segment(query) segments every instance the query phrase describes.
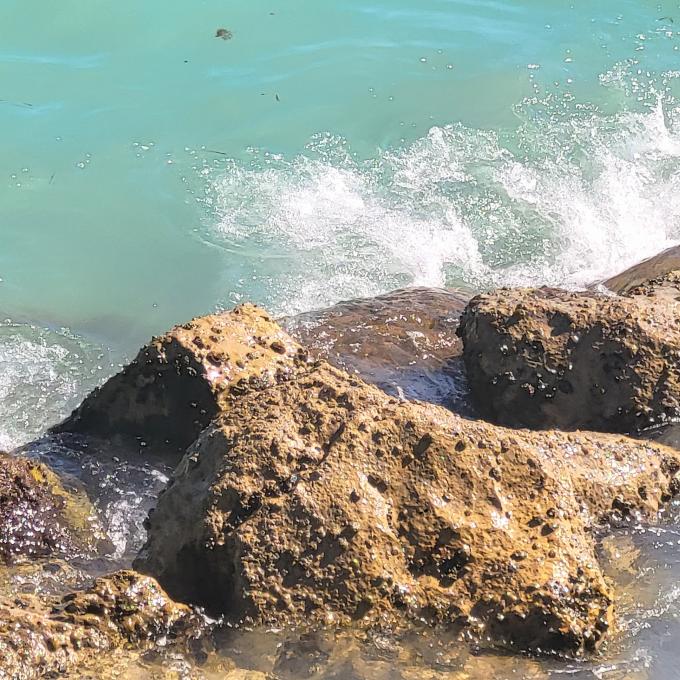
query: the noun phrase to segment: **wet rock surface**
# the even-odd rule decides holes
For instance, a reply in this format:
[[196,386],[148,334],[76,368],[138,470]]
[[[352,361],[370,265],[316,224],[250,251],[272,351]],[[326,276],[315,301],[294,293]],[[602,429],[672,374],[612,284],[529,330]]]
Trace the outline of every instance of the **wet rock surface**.
[[161,638],[189,640],[200,636],[205,624],[189,607],[173,603],[153,579],[127,570],[97,580],[90,589],[47,602],[31,596],[0,600],[0,677],[28,679],[63,674],[105,652],[127,645],[142,645]]
[[459,329],[465,345],[464,356],[473,398],[482,416],[501,424],[516,427],[574,429],[578,428],[618,432],[637,432],[677,417],[680,410],[680,304],[669,293],[676,279],[673,274],[633,289],[627,297],[608,296],[592,292],[576,293],[553,289],[504,289],[475,297],[465,310]]
[[221,410],[228,407],[229,400],[254,389],[261,389],[288,379],[308,368],[305,351],[258,307],[246,303],[228,312],[197,318],[152,340],[125,369],[87,397],[80,407],[63,423],[53,429],[54,433],[75,433],[130,442],[138,449],[146,449],[179,459],[187,447]]
[[330,364],[357,375],[392,395],[440,404],[460,413],[473,415],[462,363],[462,343],[456,333],[460,315],[472,294],[465,291],[430,288],[407,288],[376,297],[342,302],[330,308],[307,313],[281,320],[281,324],[297,340],[308,349],[314,358],[327,360]]
[[0,563],[9,563],[56,554],[78,554],[93,550],[97,540],[96,523],[93,509],[84,495],[75,489],[67,490],[57,476],[45,465],[32,460],[12,456],[0,452]]
[[244,395],[191,445],[149,520],[149,540],[136,563],[137,569],[156,576],[175,598],[203,605],[231,621],[288,625],[303,622],[337,625],[390,626],[416,620],[447,624],[516,649],[572,652],[595,647],[611,624],[613,593],[597,562],[591,530],[598,521],[634,515],[652,517],[677,490],[678,455],[670,449],[617,436],[579,433],[513,431],[464,419],[436,406],[399,401],[337,369],[324,365],[258,394]]

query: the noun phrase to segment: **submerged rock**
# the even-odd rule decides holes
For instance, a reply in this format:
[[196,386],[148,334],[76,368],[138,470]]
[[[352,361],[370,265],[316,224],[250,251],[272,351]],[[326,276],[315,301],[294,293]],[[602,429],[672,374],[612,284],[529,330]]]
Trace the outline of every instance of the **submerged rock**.
[[466,292],[433,288],[406,288],[375,297],[342,302],[330,308],[306,313],[280,321],[292,336],[308,349],[314,358],[327,360],[331,364],[358,376],[393,395],[441,404],[457,412],[472,415],[462,363],[462,344],[456,333],[460,315],[471,295]]
[[75,412],[52,431],[91,435],[101,439],[121,439],[137,446],[179,458],[187,447],[232,398],[254,389],[262,389],[288,379],[307,369],[306,352],[258,307],[246,303],[228,312],[198,318],[152,340],[124,370],[88,396]]
[[94,510],[84,495],[74,490],[67,490],[59,479],[47,466],[28,459],[15,457],[0,452],[0,562],[14,562],[27,558],[43,557],[54,554],[75,554],[91,550],[98,538],[93,529],[96,525]]
[[0,677],[26,680],[65,673],[92,660],[101,654],[126,645],[142,645],[163,638],[171,640],[201,636],[203,622],[190,608],[173,602],[153,579],[127,570],[97,580],[91,589],[46,602],[32,596],[25,595],[12,599],[0,599]]
[[675,281],[673,275],[634,289],[628,297],[608,296],[591,292],[575,293],[552,289],[503,289],[473,298],[463,314],[460,331],[464,344],[464,356],[473,399],[483,417],[505,425],[536,428],[585,429],[619,432],[637,432],[680,415],[680,304],[662,291]]
[[259,394],[247,394],[214,422],[187,451],[149,520],[149,539],[135,567],[158,578],[174,597],[204,606],[234,622],[278,624],[318,623],[390,626],[413,620],[450,624],[520,649],[577,651],[595,647],[611,624],[612,592],[598,565],[590,530],[596,522],[633,513],[651,516],[677,489],[678,456],[670,449],[611,435],[518,432],[464,419],[437,406],[399,401],[337,369],[325,365]]

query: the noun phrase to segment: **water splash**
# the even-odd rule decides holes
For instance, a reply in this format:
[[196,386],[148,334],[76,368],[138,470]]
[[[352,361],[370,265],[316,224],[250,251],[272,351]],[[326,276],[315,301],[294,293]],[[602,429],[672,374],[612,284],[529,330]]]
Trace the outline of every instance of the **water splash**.
[[[477,130],[458,124],[432,128],[427,135],[403,149],[381,151],[374,159],[358,159],[345,140],[329,135],[316,135],[303,154],[292,158],[252,149],[250,163],[231,160],[200,168],[208,182],[203,201],[210,211],[206,238],[242,258],[250,276],[239,284],[244,291],[256,293],[275,312],[288,314],[325,306],[341,299],[373,295],[404,285],[466,285],[481,289],[504,285],[551,285],[577,289],[614,273],[679,241],[680,223],[680,106],[666,89],[648,86],[648,96],[638,107],[612,114],[550,94],[526,100],[515,109],[520,122],[516,129],[503,131]],[[602,86],[611,88],[631,79],[630,69],[610,73]],[[667,73],[664,82],[673,82],[677,76]]]
[[66,331],[52,331],[24,324],[5,322],[0,325],[0,450],[14,448],[41,434],[46,427],[55,423],[75,407],[78,397],[94,387],[110,369],[104,365],[105,354],[102,350],[77,338]]

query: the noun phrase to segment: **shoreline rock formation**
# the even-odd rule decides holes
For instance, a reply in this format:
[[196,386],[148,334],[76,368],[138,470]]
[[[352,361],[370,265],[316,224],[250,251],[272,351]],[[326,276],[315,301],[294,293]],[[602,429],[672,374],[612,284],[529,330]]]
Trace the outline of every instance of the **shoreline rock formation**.
[[54,433],[73,433],[112,439],[140,450],[147,449],[179,460],[187,447],[226,405],[230,398],[286,380],[308,369],[307,353],[262,310],[253,305],[244,304],[227,313],[199,317],[152,340],[129,365],[88,396],[69,418],[50,430]]
[[[153,339],[123,371],[93,392],[71,416],[51,432],[83,435],[83,445],[119,461],[118,452],[179,465],[148,518],[148,539],[134,566],[146,575],[124,571],[101,579],[88,591],[46,601],[30,596],[0,600],[0,670],[30,678],[74,669],[98,653],[145,645],[160,637],[192,638],[202,627],[194,610],[169,600],[170,596],[222,616],[228,624],[402,629],[427,623],[517,651],[577,654],[596,649],[614,623],[615,593],[598,562],[595,538],[602,524],[652,519],[680,489],[680,452],[655,443],[572,429],[581,428],[635,432],[679,413],[680,273],[663,269],[676,255],[669,253],[610,282],[626,296],[539,289],[500,290],[472,299],[457,323],[468,296],[440,289],[402,290],[281,321],[285,330],[254,304],[193,320]],[[46,467],[20,458],[0,459],[0,557],[6,560],[43,557],[69,546],[70,527],[82,528],[71,496]],[[481,416],[512,426],[528,425],[540,431],[505,428],[472,418],[460,351]]]
[[323,364],[316,369],[258,394],[245,395],[207,429],[187,452],[149,519],[149,539],[134,567],[155,577],[178,599],[203,605],[234,623],[289,625],[312,622],[362,626],[391,625],[418,620],[455,625],[519,650],[576,652],[596,647],[611,624],[612,592],[598,565],[590,531],[597,522],[636,513],[650,518],[679,490],[680,455],[670,449],[619,437],[587,433],[509,431],[483,422],[466,420],[436,406],[396,400],[353,376]]

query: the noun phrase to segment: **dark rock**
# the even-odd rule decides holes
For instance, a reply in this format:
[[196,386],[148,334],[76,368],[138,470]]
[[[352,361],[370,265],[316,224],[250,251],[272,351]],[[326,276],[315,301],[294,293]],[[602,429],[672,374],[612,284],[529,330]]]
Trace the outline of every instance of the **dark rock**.
[[342,302],[330,308],[307,313],[281,320],[281,324],[297,340],[308,349],[314,358],[327,360],[331,364],[356,375],[393,395],[436,403],[468,415],[472,414],[462,363],[462,344],[456,333],[460,315],[472,294],[462,291],[431,288],[407,288],[371,298]]

